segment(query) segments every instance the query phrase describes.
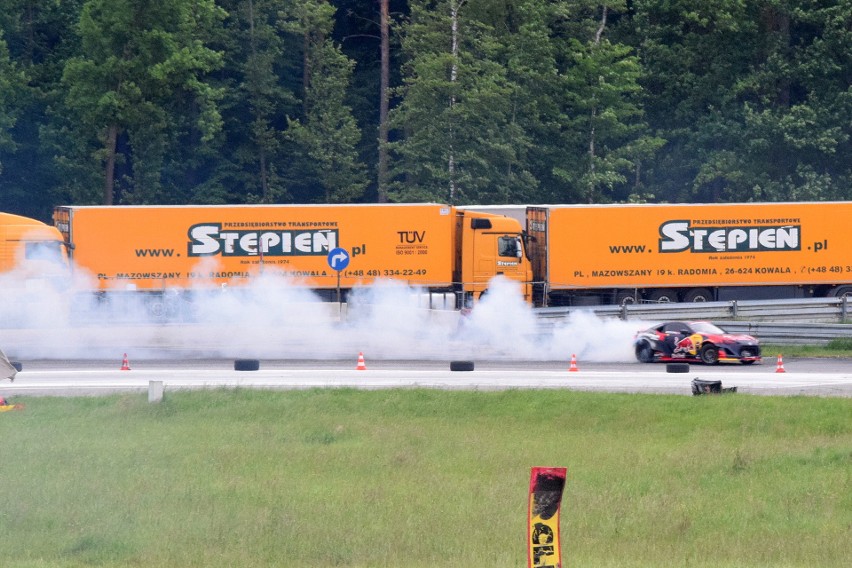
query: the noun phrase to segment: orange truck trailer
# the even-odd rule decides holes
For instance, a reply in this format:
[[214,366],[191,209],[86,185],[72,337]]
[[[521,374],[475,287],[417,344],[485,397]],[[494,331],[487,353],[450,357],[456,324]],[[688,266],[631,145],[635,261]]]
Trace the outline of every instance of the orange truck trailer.
[[101,297],[144,293],[155,309],[177,293],[245,285],[266,271],[291,277],[294,284],[314,290],[328,301],[380,279],[393,279],[433,292],[452,293],[459,306],[485,292],[491,279],[498,274],[520,283],[528,296],[532,269],[524,253],[522,223],[504,216],[461,210],[442,204],[366,204],[360,205],[115,206],[61,206],[54,209],[54,222],[67,244],[74,269],[89,272]]
[[528,206],[525,211],[534,279],[534,297],[537,305],[625,304],[641,301],[662,302],[695,302],[720,300],[852,296],[852,202],[809,202],[795,203],[583,205]]

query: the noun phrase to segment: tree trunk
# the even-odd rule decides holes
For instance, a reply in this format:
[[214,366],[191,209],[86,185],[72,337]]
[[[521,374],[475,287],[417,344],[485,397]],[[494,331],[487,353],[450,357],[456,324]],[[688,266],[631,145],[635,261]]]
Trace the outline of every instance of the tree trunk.
[[379,138],[377,179],[378,193],[377,202],[382,203],[387,202],[388,163],[387,146],[388,141],[389,79],[389,0],[380,0],[381,66],[380,93]]
[[[459,12],[466,0],[459,0],[461,1],[451,3],[451,15],[452,45],[451,49],[452,59],[451,73],[450,78],[451,88],[452,90],[457,80],[458,66],[459,39],[458,34],[458,18]],[[450,125],[450,139],[448,145],[449,152],[448,163],[449,191],[449,203],[454,205],[456,196],[455,165],[453,146],[453,134],[452,125]],[[452,93],[449,102],[451,112],[455,104],[455,97]]]
[[[789,14],[782,11],[782,8],[771,5],[763,6],[761,14],[762,20],[772,42],[771,50],[766,54],[767,58],[771,56],[773,50],[778,53],[782,61],[789,63],[791,59],[790,50],[791,35]],[[776,104],[782,108],[789,108],[791,98],[791,82],[787,76],[780,75],[777,82]]]
[[596,107],[593,107],[591,112],[590,121],[589,144],[589,177],[588,200],[589,205],[595,203],[595,160],[596,156],[595,149],[595,133]]
[[114,205],[114,182],[116,155],[116,147],[118,128],[117,124],[111,124],[108,128],[105,143],[106,156],[105,173],[105,180],[103,198],[103,205]]
[[311,72],[311,49],[310,32],[306,28],[303,34],[303,72],[302,77],[303,105],[302,113],[304,117],[307,117],[310,107],[308,100],[308,94],[310,90]]
[[[588,203],[595,203],[595,187],[596,183],[595,178],[595,162],[596,158],[595,141],[595,129],[597,110],[597,106],[593,106],[590,115],[589,150],[590,167],[589,172],[589,186]],[[600,25],[594,37],[594,43],[595,47],[599,46],[601,38],[606,26],[608,12],[608,8],[605,4],[602,9],[602,13]]]
[[268,177],[265,148],[262,144],[259,148],[259,160],[260,176],[262,199],[261,199],[263,203],[271,203],[272,200],[269,189]]
[[[261,203],[270,203],[271,199],[269,193],[267,168],[265,146],[265,140],[261,138],[258,142],[258,162],[261,190]],[[255,20],[253,0],[249,0],[248,5],[249,35],[250,33],[251,71],[251,81],[257,81],[259,76],[257,68],[257,55],[255,25]],[[259,96],[255,85],[251,84],[251,90],[252,96],[257,97]],[[255,108],[259,109],[263,107],[258,103]],[[260,111],[258,111],[257,119],[260,120]]]

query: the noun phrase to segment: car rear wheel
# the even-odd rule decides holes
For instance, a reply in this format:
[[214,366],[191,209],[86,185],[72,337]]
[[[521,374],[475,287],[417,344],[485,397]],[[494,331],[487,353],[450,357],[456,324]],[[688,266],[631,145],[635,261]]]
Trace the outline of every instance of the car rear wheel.
[[653,351],[647,343],[644,342],[636,346],[636,356],[637,360],[643,363],[649,363],[653,361]]
[[710,365],[716,365],[719,361],[719,352],[718,348],[714,345],[710,344],[705,344],[700,351],[700,357],[703,363]]

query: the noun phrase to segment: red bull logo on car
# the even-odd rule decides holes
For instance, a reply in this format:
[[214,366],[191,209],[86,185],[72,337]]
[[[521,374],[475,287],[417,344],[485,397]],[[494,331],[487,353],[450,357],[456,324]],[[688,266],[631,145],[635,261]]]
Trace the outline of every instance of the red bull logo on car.
[[696,356],[703,339],[702,335],[696,333],[684,338],[677,342],[673,351],[673,357]]

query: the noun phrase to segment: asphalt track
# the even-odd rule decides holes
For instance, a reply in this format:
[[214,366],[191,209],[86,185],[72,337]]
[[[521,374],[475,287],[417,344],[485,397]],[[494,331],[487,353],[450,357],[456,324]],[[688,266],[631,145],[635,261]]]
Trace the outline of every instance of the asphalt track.
[[7,397],[56,396],[87,396],[148,391],[152,382],[162,382],[165,392],[188,389],[234,388],[287,389],[331,388],[385,389],[394,388],[430,388],[454,390],[557,389],[610,392],[691,395],[692,379],[720,380],[724,388],[737,387],[737,393],[757,395],[852,397],[852,361],[815,359],[784,360],[784,373],[777,372],[776,360],[766,361],[761,365],[691,365],[688,373],[669,373],[664,364],[617,363],[577,363],[577,371],[571,371],[567,362],[475,362],[475,371],[450,371],[448,361],[422,360],[366,361],[367,370],[355,370],[356,361],[260,360],[258,371],[235,371],[233,359],[200,359],[196,360],[157,360],[129,361],[130,370],[121,370],[121,361],[63,360],[24,361],[14,381],[0,381],[0,395]]

